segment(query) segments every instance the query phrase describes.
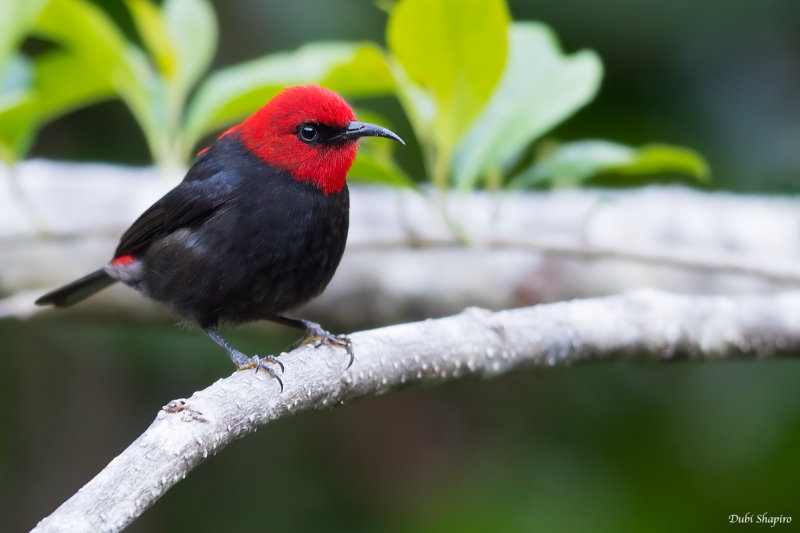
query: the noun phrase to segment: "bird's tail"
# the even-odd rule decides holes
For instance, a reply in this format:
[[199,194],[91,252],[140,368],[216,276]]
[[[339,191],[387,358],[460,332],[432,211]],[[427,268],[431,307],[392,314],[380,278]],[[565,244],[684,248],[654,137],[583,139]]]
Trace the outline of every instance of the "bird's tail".
[[86,298],[116,282],[116,280],[112,278],[101,268],[91,273],[62,287],[48,293],[36,300],[35,305],[53,305],[57,307],[67,307],[79,302]]

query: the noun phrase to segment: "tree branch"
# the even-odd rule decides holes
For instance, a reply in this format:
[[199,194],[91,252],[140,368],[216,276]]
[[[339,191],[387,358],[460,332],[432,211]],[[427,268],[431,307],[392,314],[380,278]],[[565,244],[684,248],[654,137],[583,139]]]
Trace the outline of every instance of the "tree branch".
[[350,369],[345,369],[348,357],[343,351],[305,346],[285,356],[284,393],[265,373],[237,372],[186,399],[175,400],[164,406],[148,429],[83,488],[37,525],[34,531],[118,531],[130,523],[197,465],[229,444],[273,420],[310,409],[319,409],[410,385],[429,384],[474,377],[489,377],[527,368],[588,362],[635,361],[664,361],[679,358],[702,360],[741,357],[765,357],[800,350],[800,292],[745,297],[683,296],[654,291],[641,291],[618,296],[544,305],[494,313],[474,307],[447,318],[387,327],[351,335],[357,359]]
[[[450,194],[442,200],[473,246],[457,242],[434,201],[428,196],[396,189],[352,186],[351,191],[351,223],[346,254],[329,288],[304,311],[322,321],[342,320],[348,328],[367,323],[390,323],[451,314],[470,304],[499,309],[548,301],[613,294],[632,289],[653,286],[680,292],[746,293],[780,290],[800,284],[800,198],[708,193],[680,187],[647,187],[631,190],[582,189],[535,192]],[[75,279],[105,263],[124,229],[170,186],[154,169],[27,160],[19,165],[18,181],[25,204],[1,189],[6,184],[0,167],[0,298],[0,316],[31,314],[37,308],[14,293],[37,289],[43,291]],[[80,309],[121,309],[152,314],[154,307],[132,290],[111,290],[86,302]],[[341,313],[342,302],[347,302],[347,313]]]

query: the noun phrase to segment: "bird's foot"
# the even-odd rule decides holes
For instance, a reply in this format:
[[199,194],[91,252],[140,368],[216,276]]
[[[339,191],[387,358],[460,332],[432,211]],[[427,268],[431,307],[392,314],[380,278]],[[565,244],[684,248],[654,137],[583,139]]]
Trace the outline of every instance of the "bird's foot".
[[283,383],[281,379],[270,364],[276,365],[280,367],[281,372],[284,372],[284,364],[275,357],[270,355],[262,357],[256,355],[240,363],[236,362],[237,369],[241,371],[255,368],[256,373],[257,371],[262,370],[278,381],[282,393],[283,391]]
[[219,332],[215,324],[207,326],[203,329],[214,342],[224,349],[231,360],[236,366],[238,370],[246,370],[254,367],[256,372],[263,370],[278,381],[282,393],[284,384],[270,364],[277,365],[283,373],[284,371],[284,365],[276,357],[270,356],[261,357],[257,356],[249,357],[231,346]]
[[345,335],[335,335],[322,328],[319,324],[308,321],[303,321],[306,327],[306,332],[305,336],[294,343],[289,347],[289,351],[293,350],[301,346],[313,343],[315,348],[325,345],[336,348],[344,348],[347,352],[350,358],[347,368],[351,366],[354,360],[354,353],[351,340]]

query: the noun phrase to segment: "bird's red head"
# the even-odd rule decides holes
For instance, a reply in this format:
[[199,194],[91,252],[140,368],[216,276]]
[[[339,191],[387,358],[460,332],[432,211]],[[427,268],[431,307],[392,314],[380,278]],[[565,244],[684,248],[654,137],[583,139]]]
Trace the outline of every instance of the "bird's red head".
[[326,194],[340,191],[344,185],[346,174],[355,159],[358,138],[364,136],[380,136],[402,141],[397,135],[382,127],[355,121],[355,116],[351,108],[341,96],[331,90],[315,85],[286,88],[242,123],[240,127],[242,141],[245,147],[266,163],[285,170],[296,180],[310,182]]

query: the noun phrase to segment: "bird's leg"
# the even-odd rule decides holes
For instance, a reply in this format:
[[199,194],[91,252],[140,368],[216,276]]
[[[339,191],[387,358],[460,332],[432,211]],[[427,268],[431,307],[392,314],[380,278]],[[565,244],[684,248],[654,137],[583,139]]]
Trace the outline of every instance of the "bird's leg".
[[267,364],[272,363],[278,365],[283,373],[284,365],[275,357],[270,355],[262,357],[256,356],[249,357],[234,348],[220,333],[215,325],[203,327],[206,334],[216,343],[225,350],[227,354],[240,371],[252,368],[259,370],[263,370],[278,381],[282,392],[283,390],[283,383],[272,367]]
[[322,328],[320,324],[308,320],[292,318],[280,315],[277,315],[269,320],[273,321],[296,328],[305,330],[305,335],[289,347],[289,351],[304,345],[311,343],[318,347],[324,344],[333,347],[344,348],[347,352],[350,358],[347,369],[351,366],[354,360],[354,355],[352,343],[346,335],[335,335]]

